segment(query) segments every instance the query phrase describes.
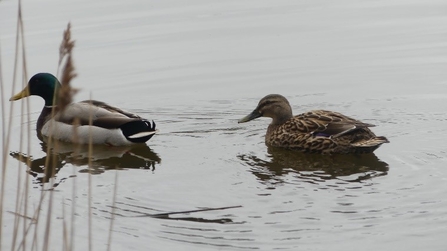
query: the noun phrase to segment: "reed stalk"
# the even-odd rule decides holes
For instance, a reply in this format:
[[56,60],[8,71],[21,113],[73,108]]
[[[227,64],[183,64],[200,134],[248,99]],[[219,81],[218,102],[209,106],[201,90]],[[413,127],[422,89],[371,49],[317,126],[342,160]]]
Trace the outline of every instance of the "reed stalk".
[[[50,180],[49,186],[43,186],[36,206],[29,217],[29,187],[30,179],[28,174],[23,178],[23,172],[19,172],[16,181],[16,191],[15,208],[13,213],[14,224],[9,228],[12,233],[12,239],[6,241],[3,237],[3,227],[0,227],[0,248],[10,241],[10,250],[48,250],[53,249],[51,239],[51,223],[54,199],[53,195],[54,179]],[[6,101],[2,69],[1,54],[0,55],[0,87],[1,95],[0,99],[1,105],[1,152],[2,156],[1,167],[0,194],[0,226],[3,226],[4,212],[5,189],[9,152],[9,145],[11,141],[12,123],[12,114],[14,114],[14,106],[10,105],[9,116],[6,110],[5,101]],[[76,77],[75,69],[72,58],[72,51],[74,47],[74,42],[71,38],[71,27],[70,22],[63,34],[63,39],[59,50],[60,56],[58,67],[58,73],[61,68],[61,81],[62,87],[57,97],[61,102],[59,108],[63,109],[70,103],[77,90],[70,87],[71,80]],[[19,82],[26,86],[28,76],[26,67],[27,63],[25,46],[24,25],[22,15],[22,1],[18,0],[18,7],[16,29],[16,39],[11,96],[15,93],[15,89]],[[30,104],[27,98],[21,104],[20,131],[19,151],[24,153],[24,149],[31,156],[31,131]],[[73,188],[71,214],[71,225],[68,229],[65,217],[65,207],[62,211],[64,216],[63,227],[63,250],[74,250],[74,240],[76,185],[74,181]],[[47,157],[52,148],[57,148],[57,141],[49,138]],[[42,210],[48,193],[46,219],[41,222]],[[45,169],[55,167],[55,158],[47,158]],[[24,163],[31,167],[31,157],[23,161],[19,161],[19,169]],[[44,233],[43,239],[39,233],[40,226],[44,222]],[[54,177],[54,170],[48,170],[48,176]],[[28,242],[31,236],[31,243]],[[50,159],[54,162],[50,163]]]

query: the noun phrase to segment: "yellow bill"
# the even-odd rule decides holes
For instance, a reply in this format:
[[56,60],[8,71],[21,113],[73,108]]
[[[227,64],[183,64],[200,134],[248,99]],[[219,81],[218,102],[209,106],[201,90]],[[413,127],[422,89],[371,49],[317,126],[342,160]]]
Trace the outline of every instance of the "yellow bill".
[[17,100],[30,96],[28,89],[28,87],[25,87],[23,90],[10,98],[9,101],[13,101]]

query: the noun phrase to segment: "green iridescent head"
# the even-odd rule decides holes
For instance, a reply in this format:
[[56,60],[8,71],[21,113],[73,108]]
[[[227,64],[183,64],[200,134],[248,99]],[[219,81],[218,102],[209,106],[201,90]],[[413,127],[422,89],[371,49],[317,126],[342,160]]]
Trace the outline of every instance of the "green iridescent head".
[[22,91],[10,98],[10,101],[18,100],[32,95],[36,95],[42,97],[45,101],[45,106],[53,106],[54,102],[56,102],[57,95],[55,96],[58,92],[60,87],[61,87],[60,83],[57,78],[53,75],[49,73],[37,73],[29,80],[28,84]]

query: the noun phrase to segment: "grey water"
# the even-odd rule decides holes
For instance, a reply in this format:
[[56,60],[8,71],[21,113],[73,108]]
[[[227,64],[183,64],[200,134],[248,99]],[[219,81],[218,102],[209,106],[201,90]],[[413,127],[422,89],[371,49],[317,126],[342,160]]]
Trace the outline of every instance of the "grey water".
[[[75,250],[87,250],[88,195],[91,181],[93,250],[106,250],[115,184],[117,189],[111,250],[444,250],[447,245],[447,157],[445,136],[447,132],[447,2],[434,0],[392,1],[352,0],[282,1],[141,1],[72,1],[22,1],[26,43],[27,70],[29,75],[39,72],[56,73],[59,43],[68,20],[73,26],[72,34],[76,42],[74,53],[77,77],[71,84],[81,90],[74,99],[80,101],[91,97],[139,114],[156,122],[160,131],[144,147],[130,148],[95,147],[90,167],[94,175],[89,175],[88,149],[74,149],[68,144],[46,155],[47,146],[36,138],[33,129],[44,101],[30,97],[30,120],[21,121],[20,102],[14,103],[13,122],[6,175],[2,250],[10,250],[14,220],[15,201],[19,183],[30,188],[28,198],[30,211],[37,205],[42,188],[54,179],[54,208],[51,215],[42,212],[43,217],[52,217],[51,250],[61,250],[63,209],[76,205],[75,226]],[[263,137],[270,119],[258,119],[249,123],[237,124],[237,120],[251,112],[262,97],[276,92],[287,97],[295,114],[315,109],[334,110],[374,125],[373,131],[388,138],[391,142],[382,146],[371,156],[324,156],[304,154],[266,147]],[[0,44],[6,111],[13,105],[6,100],[21,87],[11,87],[14,57],[17,1],[0,1]],[[149,217],[145,216],[163,213],[234,206],[240,207],[211,211]],[[21,126],[31,128],[29,147],[20,147]],[[56,166],[57,174],[46,174],[43,165],[49,158]],[[30,166],[18,160],[20,156],[32,158]]]

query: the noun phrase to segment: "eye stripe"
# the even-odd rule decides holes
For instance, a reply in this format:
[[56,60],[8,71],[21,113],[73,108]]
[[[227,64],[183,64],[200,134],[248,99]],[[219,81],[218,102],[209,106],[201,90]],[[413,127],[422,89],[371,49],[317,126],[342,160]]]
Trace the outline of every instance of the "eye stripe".
[[263,102],[262,106],[264,106],[274,103],[274,101],[268,100],[264,102]]

